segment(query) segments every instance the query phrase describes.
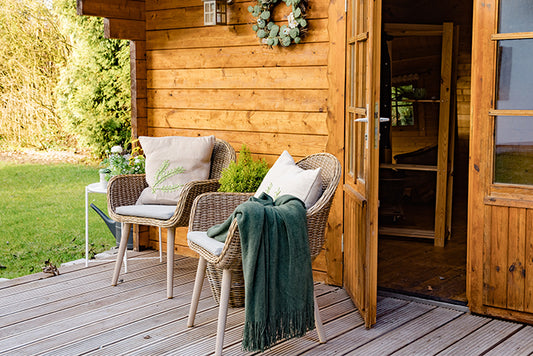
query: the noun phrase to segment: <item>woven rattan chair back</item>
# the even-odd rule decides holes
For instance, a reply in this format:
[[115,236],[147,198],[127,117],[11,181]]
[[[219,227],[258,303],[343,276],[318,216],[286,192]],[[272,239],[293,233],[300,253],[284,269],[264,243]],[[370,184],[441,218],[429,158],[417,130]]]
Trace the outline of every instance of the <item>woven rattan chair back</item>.
[[331,154],[327,153],[317,153],[304,158],[296,163],[300,168],[307,169],[312,169],[321,168],[320,176],[322,181],[322,186],[323,192],[318,201],[311,207],[307,210],[307,220],[309,243],[312,260],[319,254],[325,241],[325,235],[329,213],[336,189],[339,183],[341,175],[341,165],[337,158]]
[[219,180],[221,176],[222,171],[229,166],[230,163],[236,160],[236,156],[235,152],[233,148],[228,142],[218,139],[217,139],[214,146],[211,161],[210,175],[210,179],[215,179]]

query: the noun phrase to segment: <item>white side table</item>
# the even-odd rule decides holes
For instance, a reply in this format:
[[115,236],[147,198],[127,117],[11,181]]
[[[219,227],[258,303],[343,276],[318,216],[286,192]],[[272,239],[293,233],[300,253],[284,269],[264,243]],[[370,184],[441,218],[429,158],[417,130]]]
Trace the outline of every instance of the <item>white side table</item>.
[[107,194],[107,188],[103,187],[100,182],[90,184],[85,187],[85,248],[86,252],[85,257],[86,263],[85,263],[88,268],[89,260],[89,218],[88,220],[89,212],[89,193]]
[[[107,187],[103,187],[100,182],[90,184],[85,187],[85,247],[86,251],[85,258],[86,261],[85,264],[88,268],[89,260],[89,218],[88,220],[89,212],[89,193],[107,194]],[[162,254],[161,227],[159,230],[159,257],[143,257],[131,258],[134,259],[148,259],[159,258],[160,262],[164,261],[162,260]],[[124,257],[124,265],[125,271],[127,274],[127,248]],[[115,260],[99,259],[98,261],[117,261]]]

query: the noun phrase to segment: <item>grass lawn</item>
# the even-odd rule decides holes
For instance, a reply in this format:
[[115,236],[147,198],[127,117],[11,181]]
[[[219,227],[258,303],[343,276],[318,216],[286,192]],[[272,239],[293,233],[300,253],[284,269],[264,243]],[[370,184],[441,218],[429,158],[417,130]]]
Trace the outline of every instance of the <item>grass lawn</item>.
[[[0,211],[0,278],[13,278],[41,271],[47,260],[59,268],[60,264],[85,257],[85,208],[84,187],[89,184],[98,181],[98,167],[79,164],[21,164],[0,161],[0,194],[2,205]],[[91,208],[89,214],[90,233],[89,240],[92,254],[106,250],[115,245],[114,237],[98,215]],[[90,194],[90,200],[107,213],[106,198],[104,194]]]

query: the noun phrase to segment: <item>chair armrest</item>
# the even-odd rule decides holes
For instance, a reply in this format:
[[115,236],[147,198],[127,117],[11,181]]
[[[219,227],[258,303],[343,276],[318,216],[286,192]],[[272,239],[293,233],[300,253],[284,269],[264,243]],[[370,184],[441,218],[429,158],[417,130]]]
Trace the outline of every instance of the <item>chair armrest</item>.
[[144,174],[137,174],[135,175],[121,175],[113,177],[108,183],[107,191],[108,211],[112,219],[118,206],[134,205],[141,193],[148,185],[146,182]]
[[195,198],[203,193],[216,192],[220,185],[217,179],[207,179],[209,180],[191,181],[183,186],[177,205],[176,211],[172,219],[177,219],[175,223],[176,226],[188,226],[191,211]]
[[225,221],[233,212],[237,206],[246,201],[254,194],[252,193],[234,193],[212,192],[199,195],[194,201],[191,211],[189,223],[189,231],[207,231],[208,228],[216,224],[219,224]]
[[[218,192],[212,193],[202,194],[195,199],[191,212],[191,217],[189,225],[189,231],[205,231],[212,226],[224,222],[233,212],[237,206],[247,201],[254,193],[224,193]],[[220,256],[214,256],[200,246],[188,241],[189,247],[205,258],[216,267],[222,269],[229,269],[238,268],[241,264],[241,253],[240,238],[236,219],[233,219],[229,229],[223,250]]]

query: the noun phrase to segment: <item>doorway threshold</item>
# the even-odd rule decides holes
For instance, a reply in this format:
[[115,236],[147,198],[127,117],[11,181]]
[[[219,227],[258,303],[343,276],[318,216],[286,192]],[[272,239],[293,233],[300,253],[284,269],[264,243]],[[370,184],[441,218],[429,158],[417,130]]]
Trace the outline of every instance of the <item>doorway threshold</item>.
[[466,302],[443,298],[408,292],[386,288],[378,287],[378,296],[384,297],[388,297],[405,300],[442,307],[463,312],[470,312]]

